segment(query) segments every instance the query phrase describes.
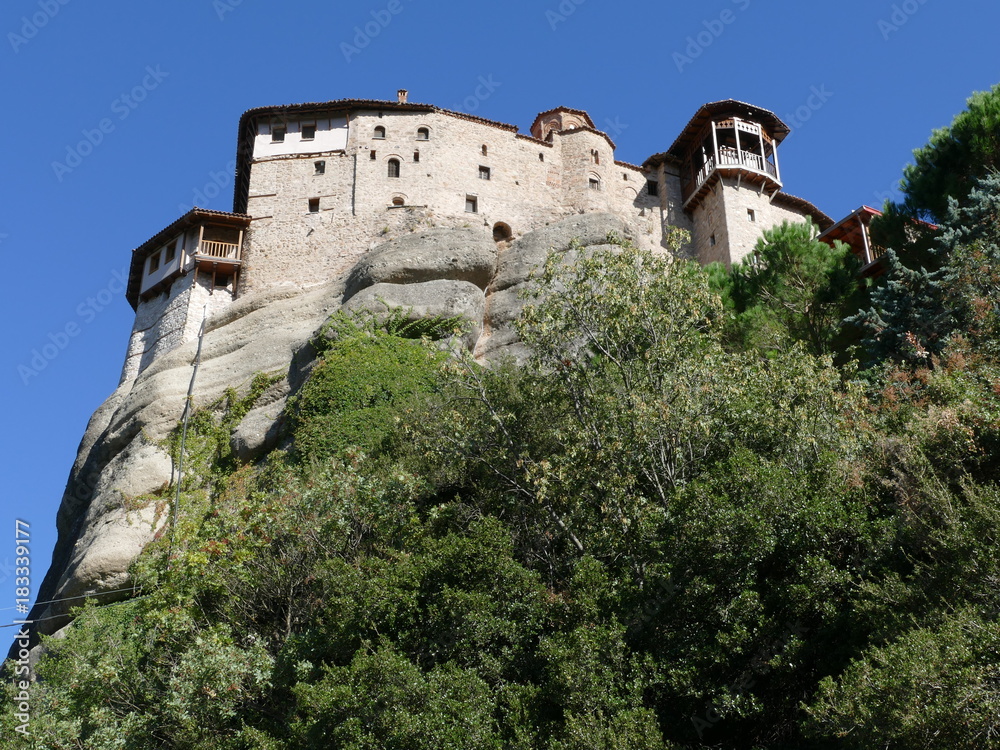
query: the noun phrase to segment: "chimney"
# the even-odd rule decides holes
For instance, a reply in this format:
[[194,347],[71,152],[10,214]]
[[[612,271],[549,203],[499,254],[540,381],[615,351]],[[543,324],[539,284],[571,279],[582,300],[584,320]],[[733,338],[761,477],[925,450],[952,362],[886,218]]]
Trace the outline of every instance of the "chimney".
[[398,103],[403,104],[407,103],[408,95],[408,90],[404,89],[399,89],[397,93],[398,95]]

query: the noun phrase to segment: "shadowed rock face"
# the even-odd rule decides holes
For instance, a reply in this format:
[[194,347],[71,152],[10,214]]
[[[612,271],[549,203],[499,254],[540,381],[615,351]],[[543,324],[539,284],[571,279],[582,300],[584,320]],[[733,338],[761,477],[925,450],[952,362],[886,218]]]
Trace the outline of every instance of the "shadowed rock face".
[[[242,298],[208,321],[194,399],[196,408],[218,400],[230,386],[245,392],[257,372],[281,374],[234,431],[232,441],[235,453],[242,461],[254,461],[277,444],[285,400],[304,380],[315,358],[308,341],[334,311],[342,309],[388,315],[390,308],[403,308],[410,319],[433,316],[460,317],[467,322],[464,344],[484,363],[506,355],[522,361],[527,353],[511,327],[525,305],[518,295],[551,249],[567,250],[573,240],[592,248],[605,243],[609,231],[628,236],[623,221],[607,213],[573,216],[499,247],[483,229],[439,229],[387,242],[363,256],[346,278],[304,290],[291,286]],[[136,380],[122,384],[93,415],[81,443],[57,517],[59,538],[50,568],[39,591],[39,601],[98,594],[109,600],[128,596],[117,591],[128,586],[128,568],[149,541],[166,526],[169,515],[166,502],[139,504],[134,499],[158,491],[172,482],[173,465],[164,443],[182,415],[198,342],[189,342],[156,359]],[[67,604],[37,605],[30,619],[46,619],[37,626],[38,632],[51,633],[66,624]]]

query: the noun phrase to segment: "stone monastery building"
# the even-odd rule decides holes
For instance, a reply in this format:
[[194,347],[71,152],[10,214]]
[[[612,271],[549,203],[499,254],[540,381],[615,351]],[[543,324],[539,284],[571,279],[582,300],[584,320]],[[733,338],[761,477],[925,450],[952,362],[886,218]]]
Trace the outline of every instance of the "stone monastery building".
[[737,262],[751,251],[763,231],[784,222],[811,219],[822,231],[839,230],[838,237],[855,236],[866,261],[872,261],[864,219],[872,214],[856,212],[837,225],[813,204],[784,192],[778,148],[790,130],[773,112],[731,99],[701,106],[670,147],[637,165],[615,160],[615,144],[583,111],[560,107],[538,114],[528,134],[518,133],[518,127],[410,101],[402,89],[396,101],[346,100],[251,109],[240,117],[233,213],[194,208],[133,251],[127,297],[137,314],[121,380],[132,380],[159,355],[196,336],[205,312],[218,312],[237,297],[283,285],[305,287],[344,277],[364,254],[387,240],[427,227],[480,227],[498,243],[500,252],[519,236],[576,214],[607,213],[621,218],[637,245],[668,253],[671,226],[690,231],[691,241],[681,252],[702,262]]

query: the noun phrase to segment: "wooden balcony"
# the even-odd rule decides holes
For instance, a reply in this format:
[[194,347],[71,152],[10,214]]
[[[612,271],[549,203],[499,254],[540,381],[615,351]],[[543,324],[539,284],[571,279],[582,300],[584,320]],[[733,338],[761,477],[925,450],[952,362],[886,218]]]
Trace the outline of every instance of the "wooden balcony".
[[781,187],[776,166],[760,154],[727,147],[719,147],[718,157],[709,155],[704,164],[696,173],[693,179],[688,180],[683,186],[682,197],[686,205],[697,197],[703,197],[710,186],[710,182],[719,170],[738,170],[743,173],[748,182],[772,182],[777,190]]
[[200,239],[197,247],[192,256],[199,271],[229,275],[236,273],[242,265],[242,255],[241,251],[242,233],[240,242],[228,242]]

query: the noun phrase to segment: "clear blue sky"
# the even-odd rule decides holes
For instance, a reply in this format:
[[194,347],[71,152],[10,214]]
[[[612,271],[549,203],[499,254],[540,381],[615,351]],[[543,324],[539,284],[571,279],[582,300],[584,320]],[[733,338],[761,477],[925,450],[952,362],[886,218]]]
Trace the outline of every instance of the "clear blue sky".
[[[913,150],[962,109],[968,95],[998,82],[1000,7],[970,0],[794,2],[790,0],[713,0],[695,3],[588,0],[514,0],[479,3],[419,0],[266,3],[261,0],[184,0],[172,3],[66,0],[7,0],[0,11],[0,75],[6,139],[0,158],[0,253],[8,279],[0,303],[3,325],[0,370],[6,405],[0,462],[0,620],[11,620],[15,518],[32,524],[33,589],[41,582],[51,556],[56,510],[80,439],[92,412],[116,386],[133,317],[114,275],[126,269],[132,249],[176,218],[201,190],[208,208],[230,210],[237,120],[250,107],[341,98],[394,98],[397,87],[409,88],[412,100],[465,110],[527,129],[537,112],[560,104],[584,109],[618,142],[617,158],[636,163],[667,148],[701,103],[733,97],[770,109],[797,126],[780,151],[785,188],[838,218],[864,203],[879,205],[896,184]],[[23,371],[52,339],[66,346],[35,376]],[[63,340],[68,325],[77,335]]]

